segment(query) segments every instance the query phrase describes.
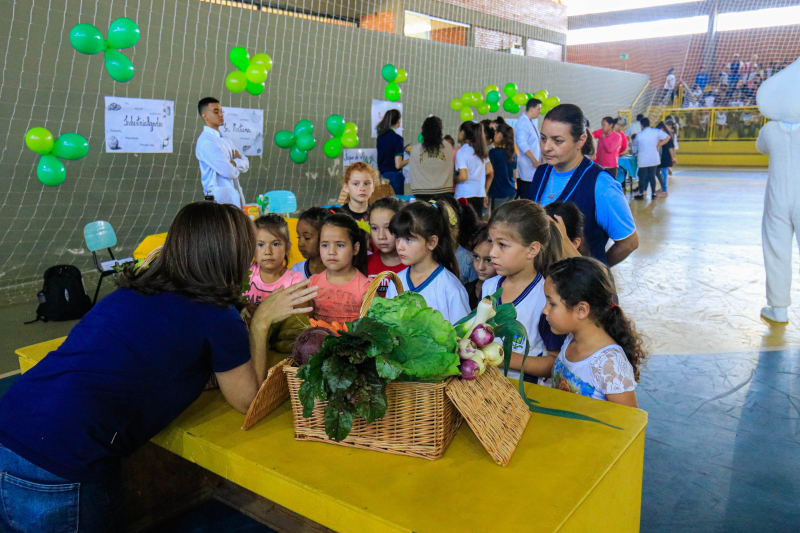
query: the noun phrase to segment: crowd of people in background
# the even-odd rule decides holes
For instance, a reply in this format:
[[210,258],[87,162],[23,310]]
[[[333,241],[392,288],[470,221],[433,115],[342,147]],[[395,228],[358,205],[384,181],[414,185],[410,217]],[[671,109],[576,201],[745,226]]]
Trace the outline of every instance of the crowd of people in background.
[[768,64],[760,62],[757,54],[753,55],[749,61],[741,61],[739,54],[735,54],[730,62],[725,63],[717,73],[708,72],[706,65],[701,65],[691,84],[677,79],[673,67],[668,71],[660,101],[661,105],[673,105],[680,85],[684,88],[682,108],[741,107],[755,105],[755,96],[761,84],[768,78],[784,69],[790,64],[790,60],[772,61]]

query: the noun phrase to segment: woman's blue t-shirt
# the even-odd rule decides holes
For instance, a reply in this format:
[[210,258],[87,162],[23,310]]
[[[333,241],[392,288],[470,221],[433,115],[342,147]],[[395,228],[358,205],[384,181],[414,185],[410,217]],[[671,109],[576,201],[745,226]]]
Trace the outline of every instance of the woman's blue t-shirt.
[[511,162],[508,161],[505,151],[499,148],[493,148],[489,153],[489,158],[494,172],[494,176],[488,194],[492,198],[506,198],[515,196],[517,192],[514,177],[514,171],[517,167],[516,154]]
[[64,343],[16,381],[0,402],[0,443],[34,464],[60,477],[77,482],[97,482],[109,480],[118,475],[120,458],[129,455],[167,426],[199,397],[212,372],[228,371],[250,361],[249,342],[244,322],[235,309],[196,303],[175,294],[144,296],[127,289],[118,289],[101,300],[73,329]]
[[389,130],[378,138],[376,142],[378,157],[378,169],[380,174],[398,171],[395,161],[396,156],[403,156],[404,150],[404,144],[403,137],[398,134],[393,130]]

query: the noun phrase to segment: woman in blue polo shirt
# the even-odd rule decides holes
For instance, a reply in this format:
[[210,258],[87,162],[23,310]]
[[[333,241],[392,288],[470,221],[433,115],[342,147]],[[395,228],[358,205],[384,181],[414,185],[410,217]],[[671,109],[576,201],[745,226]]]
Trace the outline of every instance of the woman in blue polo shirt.
[[[541,131],[542,152],[545,163],[538,167],[530,187],[528,198],[544,206],[553,202],[574,202],[585,216],[584,236],[590,255],[611,267],[619,263],[638,247],[639,241],[634,221],[629,206],[619,183],[601,167],[585,157],[594,153],[593,136],[586,126],[586,120],[580,107],[572,104],[561,104],[547,113]],[[608,239],[614,240],[614,244],[606,250]]]
[[403,195],[405,181],[402,169],[410,162],[404,159],[404,140],[396,131],[401,126],[401,112],[395,109],[391,109],[386,113],[377,126],[377,136],[378,169],[381,177],[389,181],[396,195]]
[[16,381],[0,403],[0,531],[29,532],[112,532],[124,530],[119,489],[120,459],[132,453],[162,430],[199,397],[213,372],[224,396],[235,409],[245,414],[266,374],[266,337],[270,325],[294,313],[311,311],[297,308],[316,294],[303,283],[271,294],[257,309],[248,332],[235,307],[256,247],[251,221],[237,207],[201,201],[184,207],[173,221],[161,254],[147,267],[121,275],[120,288],[101,300],[73,329],[62,345]]

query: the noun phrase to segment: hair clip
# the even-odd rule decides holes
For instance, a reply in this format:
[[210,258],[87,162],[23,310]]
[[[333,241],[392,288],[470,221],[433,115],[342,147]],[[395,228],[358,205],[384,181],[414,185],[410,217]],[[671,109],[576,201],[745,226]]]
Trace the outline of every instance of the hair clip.
[[428,201],[430,202],[429,203],[433,205],[434,206],[436,206],[437,205],[436,200],[432,199]]
[[618,307],[616,303],[612,302],[609,307],[609,309],[613,309],[617,307]]

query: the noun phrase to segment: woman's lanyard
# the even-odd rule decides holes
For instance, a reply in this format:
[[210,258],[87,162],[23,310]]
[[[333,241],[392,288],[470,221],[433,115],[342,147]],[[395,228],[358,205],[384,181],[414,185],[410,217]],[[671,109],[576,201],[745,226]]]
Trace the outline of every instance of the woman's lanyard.
[[[545,175],[540,185],[536,195],[537,203],[541,203],[542,189],[549,181],[554,167],[549,165],[545,172]],[[566,202],[570,198],[588,170],[595,163],[590,163],[583,172],[567,196],[561,201]],[[550,183],[550,190],[551,194],[546,197],[552,200],[555,196],[552,183]]]
[[[537,275],[535,278],[526,288],[513,302],[515,308],[522,302],[542,279],[541,273],[537,273]],[[505,281],[506,277],[504,275],[499,281],[497,287],[502,287],[502,283]],[[502,294],[497,302],[498,306],[502,304]]]

